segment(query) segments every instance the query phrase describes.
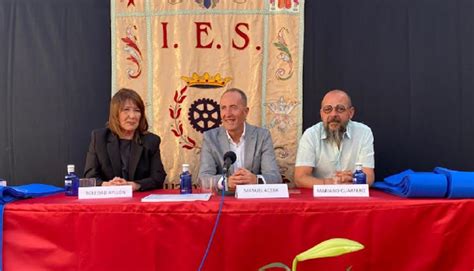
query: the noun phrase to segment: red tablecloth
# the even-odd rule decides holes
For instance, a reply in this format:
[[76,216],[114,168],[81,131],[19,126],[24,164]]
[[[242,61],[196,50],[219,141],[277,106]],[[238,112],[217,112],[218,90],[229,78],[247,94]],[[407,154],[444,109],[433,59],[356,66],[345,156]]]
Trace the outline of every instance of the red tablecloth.
[[[214,241],[203,270],[255,270],[271,262],[282,262],[290,266],[294,256],[322,241],[337,237],[349,238],[364,244],[366,248],[360,251],[338,257],[306,261],[298,265],[298,270],[344,270],[351,265],[353,271],[366,270],[470,270],[474,270],[474,200],[418,199],[403,199],[372,190],[370,198],[314,199],[310,190],[301,190],[301,194],[291,194],[289,199],[255,200],[239,200],[226,196],[220,223]],[[66,270],[196,270],[204,253],[218,210],[220,195],[207,202],[152,203],[141,203],[140,199],[151,192],[135,193],[133,199],[81,200],[61,195],[19,201],[6,205],[4,217],[4,271]]]

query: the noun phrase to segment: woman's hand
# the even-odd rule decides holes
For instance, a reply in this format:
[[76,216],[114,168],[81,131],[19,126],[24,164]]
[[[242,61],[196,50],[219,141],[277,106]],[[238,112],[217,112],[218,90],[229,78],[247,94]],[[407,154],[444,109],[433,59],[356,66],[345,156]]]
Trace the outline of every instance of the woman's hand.
[[140,184],[136,183],[137,182],[128,181],[120,177],[114,177],[113,179],[107,182],[103,182],[102,185],[103,186],[108,186],[127,185],[131,185],[133,190],[133,191],[137,191],[141,188]]
[[120,177],[114,177],[113,179],[109,181],[111,185],[127,185],[127,180],[124,179]]

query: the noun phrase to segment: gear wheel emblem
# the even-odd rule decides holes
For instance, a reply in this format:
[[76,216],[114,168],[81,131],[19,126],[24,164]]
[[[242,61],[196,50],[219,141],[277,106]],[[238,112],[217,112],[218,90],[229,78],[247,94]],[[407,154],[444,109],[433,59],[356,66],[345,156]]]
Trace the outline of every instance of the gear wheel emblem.
[[207,98],[203,98],[197,100],[190,106],[188,114],[188,118],[193,128],[198,132],[203,133],[206,131],[219,126],[221,123],[221,118],[220,114],[219,105],[216,101]]

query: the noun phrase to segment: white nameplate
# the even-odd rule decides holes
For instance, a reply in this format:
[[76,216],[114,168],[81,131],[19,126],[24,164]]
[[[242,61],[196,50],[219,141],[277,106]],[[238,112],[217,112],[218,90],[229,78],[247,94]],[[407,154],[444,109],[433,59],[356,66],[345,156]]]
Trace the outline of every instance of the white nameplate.
[[266,198],[289,198],[288,187],[286,184],[256,184],[252,185],[237,185],[236,188],[235,197],[239,199],[243,199]]
[[342,183],[338,185],[313,185],[313,196],[316,197],[369,197],[369,188],[368,184],[352,184],[354,185],[347,184],[343,185]]
[[107,186],[85,187],[79,187],[78,194],[78,199],[96,199],[119,198],[132,198],[132,185],[125,185],[123,186]]

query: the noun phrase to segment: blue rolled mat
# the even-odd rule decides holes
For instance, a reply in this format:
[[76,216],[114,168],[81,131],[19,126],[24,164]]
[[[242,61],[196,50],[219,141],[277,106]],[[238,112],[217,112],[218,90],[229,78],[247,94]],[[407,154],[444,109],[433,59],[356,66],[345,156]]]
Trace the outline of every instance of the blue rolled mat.
[[375,182],[372,187],[379,189],[398,196],[410,198],[436,198],[445,197],[447,190],[447,179],[444,175],[427,172],[416,173],[411,170],[407,170],[400,173],[385,178],[383,182]]
[[29,185],[11,186],[0,186],[0,204],[4,204],[18,199],[22,199],[41,196],[48,195],[64,191],[64,189],[59,187],[43,184],[27,184]]
[[435,167],[434,172],[447,177],[448,183],[448,189],[447,198],[474,198],[474,172],[458,171],[440,167]]
[[396,174],[392,175],[384,178],[384,182],[387,183],[391,185],[396,185],[394,186],[400,185],[400,184],[405,176],[415,173],[413,170],[409,169]]
[[56,186],[41,184],[27,184],[29,185],[13,186],[0,186],[0,271],[2,271],[3,261],[2,263],[3,245],[3,227],[4,205],[7,203],[20,199],[24,199],[28,198],[44,196],[64,191],[64,189]]

